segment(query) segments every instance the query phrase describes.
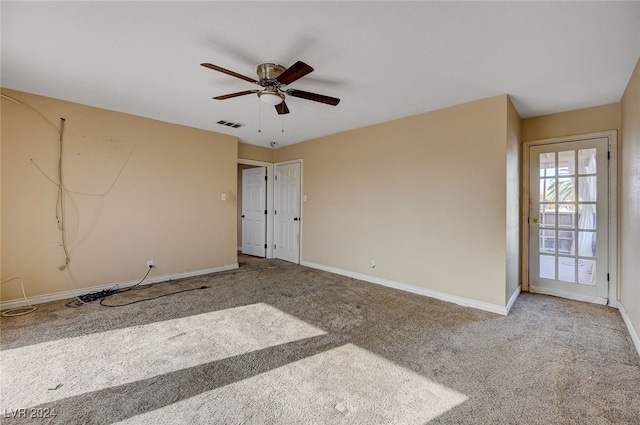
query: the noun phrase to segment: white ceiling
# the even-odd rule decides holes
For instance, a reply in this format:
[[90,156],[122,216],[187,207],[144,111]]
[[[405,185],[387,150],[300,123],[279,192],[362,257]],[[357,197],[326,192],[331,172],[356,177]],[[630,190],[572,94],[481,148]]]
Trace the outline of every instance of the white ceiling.
[[[282,146],[322,136],[500,94],[509,94],[522,118],[618,102],[640,55],[640,2],[177,2],[1,2],[1,86],[237,136],[241,142],[267,146],[272,139]],[[209,62],[256,79],[255,66],[263,62],[275,62],[289,67],[299,59],[316,69],[289,87],[341,98],[341,103],[335,107],[292,97],[286,99],[291,113],[281,118],[271,106],[261,104],[255,94],[218,102],[211,97],[254,88],[250,83],[200,66],[201,62]],[[218,125],[218,119],[247,124],[238,130]]]

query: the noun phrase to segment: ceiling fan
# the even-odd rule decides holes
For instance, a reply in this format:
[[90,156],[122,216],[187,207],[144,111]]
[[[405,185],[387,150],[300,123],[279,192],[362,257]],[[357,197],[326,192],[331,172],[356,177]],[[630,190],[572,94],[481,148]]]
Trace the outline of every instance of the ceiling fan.
[[295,64],[288,68],[272,63],[265,63],[258,65],[257,70],[258,80],[246,76],[209,63],[201,63],[202,66],[236,77],[262,87],[262,89],[247,90],[214,97],[213,99],[220,100],[224,100],[240,96],[256,93],[262,102],[275,106],[277,114],[288,114],[289,110],[285,102],[286,95],[336,106],[341,99],[295,89],[286,88],[286,86],[315,70],[310,66],[298,60]]

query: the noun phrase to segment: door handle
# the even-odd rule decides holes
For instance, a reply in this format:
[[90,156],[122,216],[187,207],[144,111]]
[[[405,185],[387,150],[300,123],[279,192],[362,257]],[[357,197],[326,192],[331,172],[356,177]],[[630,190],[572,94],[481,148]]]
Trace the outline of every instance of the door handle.
[[536,224],[538,223],[538,219],[537,217],[533,217],[532,220],[533,223]]
[[241,215],[241,218],[245,218],[245,215]]
[[299,221],[299,219],[300,218],[296,217],[292,220],[297,221]]

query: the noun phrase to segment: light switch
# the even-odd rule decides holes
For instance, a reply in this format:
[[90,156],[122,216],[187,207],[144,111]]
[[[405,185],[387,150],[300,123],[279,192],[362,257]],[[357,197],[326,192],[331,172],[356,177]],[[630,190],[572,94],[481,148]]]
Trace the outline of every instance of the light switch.
[[222,201],[226,201],[227,200],[227,196],[226,193],[222,193],[221,198]]
[[303,195],[303,202],[307,202],[307,195]]

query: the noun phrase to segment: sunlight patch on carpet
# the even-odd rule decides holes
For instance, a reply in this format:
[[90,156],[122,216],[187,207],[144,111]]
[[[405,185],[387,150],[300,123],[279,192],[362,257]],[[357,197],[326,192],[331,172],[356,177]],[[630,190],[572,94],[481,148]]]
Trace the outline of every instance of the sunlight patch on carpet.
[[1,390],[2,408],[8,409],[25,408],[81,394],[137,381],[203,364],[298,340],[325,334],[322,330],[266,304],[260,303],[176,319],[49,342],[8,350],[0,351],[0,357],[2,386]]
[[306,358],[250,378],[174,403],[163,408],[141,414],[117,423],[123,425],[194,423],[266,423],[289,424],[370,424],[378,423],[423,424],[468,400],[465,395],[435,382],[355,345],[349,344]]

